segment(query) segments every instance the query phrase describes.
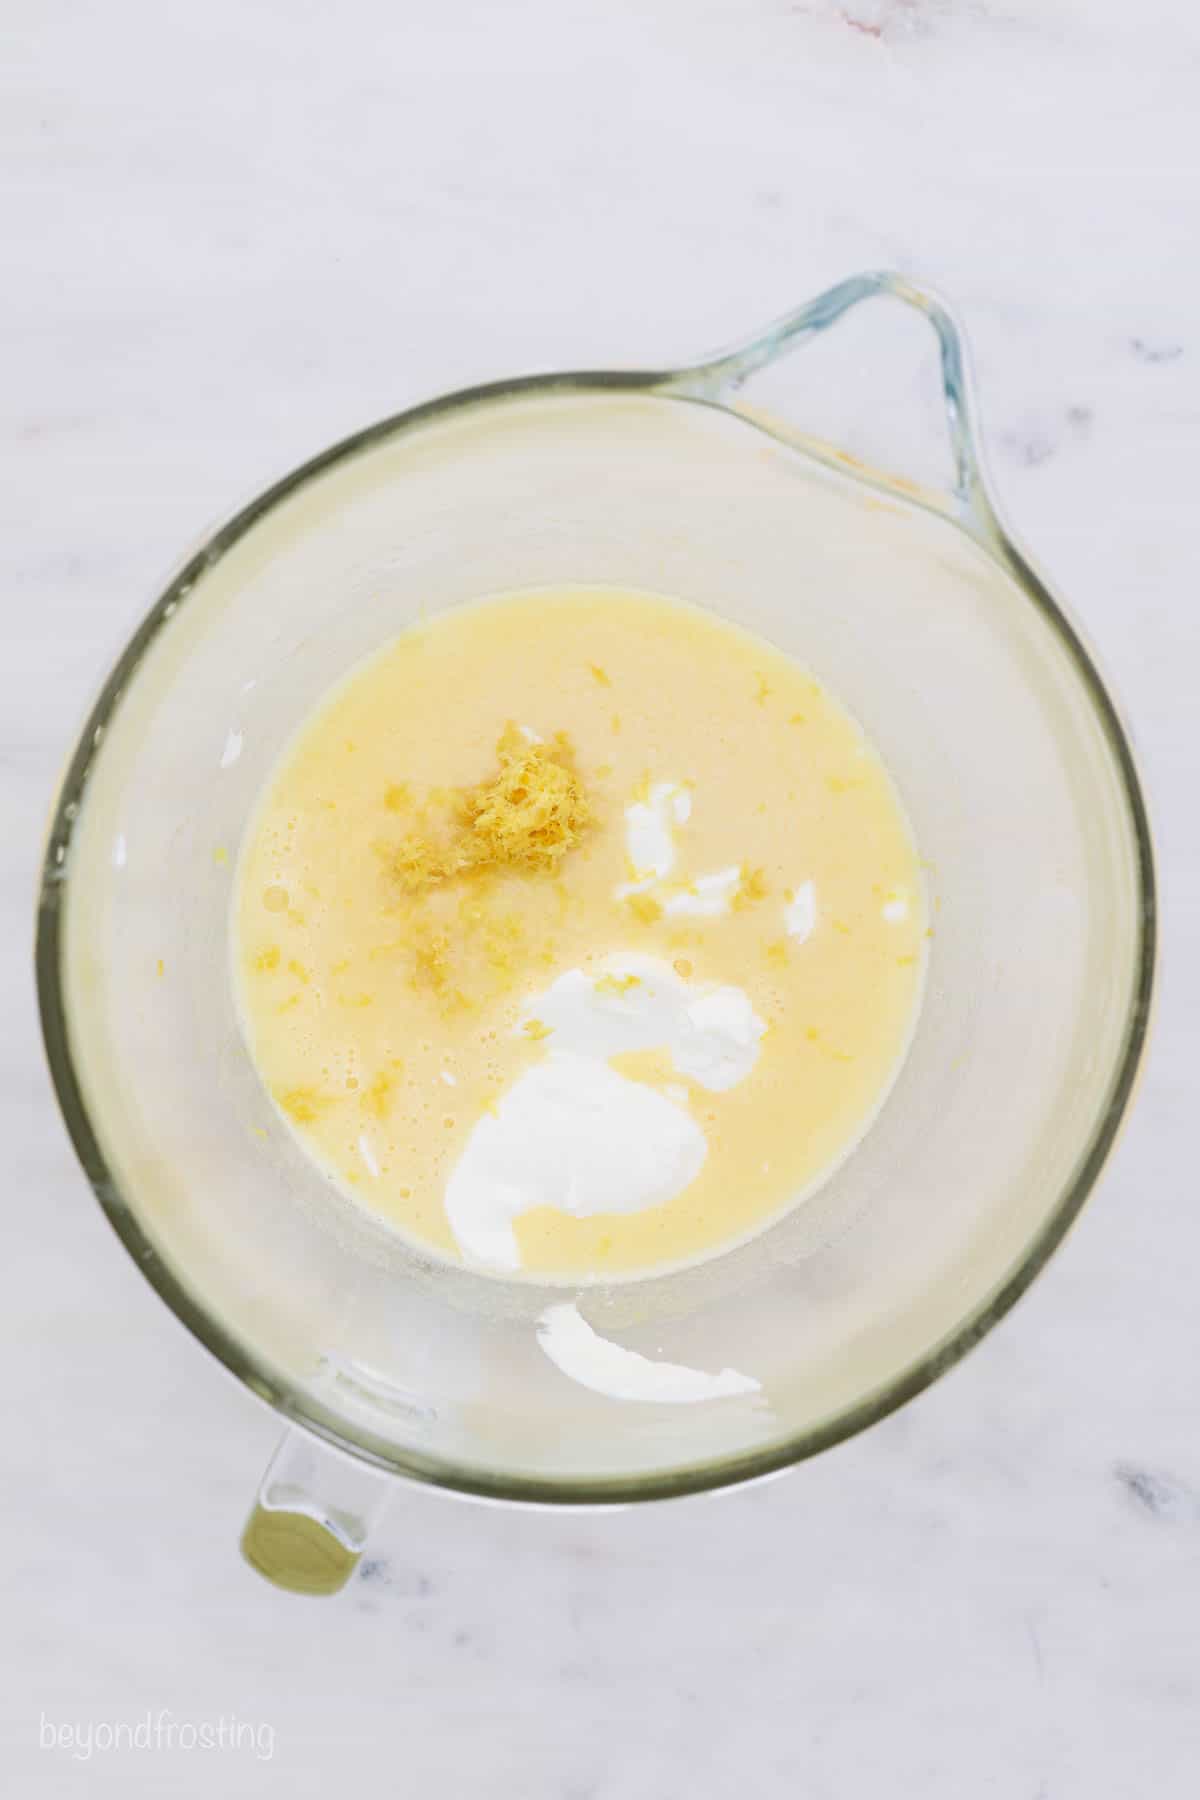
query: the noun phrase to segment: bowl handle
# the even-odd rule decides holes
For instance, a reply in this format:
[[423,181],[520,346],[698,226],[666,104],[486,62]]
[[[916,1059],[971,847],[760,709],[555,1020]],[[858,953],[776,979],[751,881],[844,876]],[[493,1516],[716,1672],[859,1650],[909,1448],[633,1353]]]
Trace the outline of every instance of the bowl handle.
[[927,317],[939,342],[943,404],[955,469],[948,495],[864,466],[840,451],[794,432],[774,421],[757,420],[776,437],[803,445],[808,452],[834,467],[852,466],[856,475],[873,485],[921,503],[952,518],[993,547],[1003,534],[985,483],[976,424],[977,416],[965,340],[948,307],[932,292],[894,271],[880,271],[850,276],[778,320],[749,339],[702,362],[672,372],[657,385],[664,391],[712,404],[726,404],[748,379],[799,345],[822,333],[863,301],[890,296]]
[[263,1477],[254,1506],[243,1531],[240,1548],[245,1559],[260,1575],[286,1591],[317,1596],[331,1595],[343,1588],[357,1567],[368,1537],[390,1498],[391,1484],[387,1477],[291,1428],[285,1433]]

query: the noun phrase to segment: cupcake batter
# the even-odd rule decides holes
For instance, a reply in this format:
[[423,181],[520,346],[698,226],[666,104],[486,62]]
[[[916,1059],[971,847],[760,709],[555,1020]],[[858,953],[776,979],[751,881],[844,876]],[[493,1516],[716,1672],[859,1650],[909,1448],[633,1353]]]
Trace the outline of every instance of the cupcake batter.
[[268,1091],[306,1148],[340,1187],[427,1250],[509,1278],[614,1279],[699,1261],[761,1230],[827,1177],[868,1128],[902,1062],[920,999],[927,925],[917,853],[894,787],[859,727],[810,674],[770,646],[698,609],[655,595],[594,587],[515,593],[459,608],[410,630],[350,674],[305,724],[270,778],[242,850],[235,887],[232,954],[246,1040]]

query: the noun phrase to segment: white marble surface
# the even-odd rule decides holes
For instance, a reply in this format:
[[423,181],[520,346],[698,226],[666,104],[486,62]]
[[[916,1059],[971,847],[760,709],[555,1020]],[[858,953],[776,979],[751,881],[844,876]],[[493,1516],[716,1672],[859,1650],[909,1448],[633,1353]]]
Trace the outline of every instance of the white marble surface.
[[[3,607],[0,1116],[8,1176],[0,1319],[9,1377],[0,1480],[4,1525],[0,1771],[11,1794],[323,1795],[353,1790],[534,1800],[663,1800],[663,1796],[1079,1800],[1194,1794],[1200,1767],[1200,1470],[1195,1143],[1200,887],[1196,829],[1200,394],[1198,194],[1200,25],[1186,0],[597,0],[449,0],[443,5],[211,0],[201,7],[12,0],[0,68],[4,479],[0,487],[0,603]],[[1135,721],[1159,825],[1167,935],[1156,1045],[1135,1118],[1085,1221],[1017,1313],[947,1381],[869,1435],[769,1486],[611,1517],[525,1515],[414,1493],[397,1505],[354,1588],[324,1606],[278,1595],[247,1573],[233,1545],[275,1422],[217,1369],[143,1286],[83,1187],[53,1109],[36,1040],[27,944],[37,840],[59,759],[98,675],[183,544],[265,478],[347,429],[417,397],[530,366],[653,362],[710,346],[783,309],[843,272],[882,263],[903,266],[953,295],[973,335],[995,478],[1013,521],[1086,621]],[[135,1719],[165,1706],[179,1722],[237,1717],[271,1728],[274,1754],[40,1750],[39,1726]],[[854,375],[844,429],[861,430],[862,381]]]

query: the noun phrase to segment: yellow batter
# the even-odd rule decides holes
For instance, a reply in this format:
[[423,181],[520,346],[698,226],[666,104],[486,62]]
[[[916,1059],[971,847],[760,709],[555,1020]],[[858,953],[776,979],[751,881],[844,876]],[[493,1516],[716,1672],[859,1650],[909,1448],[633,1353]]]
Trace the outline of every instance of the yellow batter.
[[[867,1128],[902,1061],[920,999],[927,923],[916,849],[887,773],[855,723],[809,674],[765,643],[683,603],[631,591],[581,588],[511,594],[458,609],[407,632],[349,675],[306,723],[270,779],[242,850],[235,889],[232,955],[246,1038],[265,1085],[307,1149],[347,1192],[426,1248],[454,1260],[463,1252],[446,1211],[446,1188],[482,1120],[501,1119],[516,1082],[557,1051],[547,992],[567,971],[583,971],[610,1010],[632,1003],[645,970],[658,967],[684,998],[736,990],[756,1020],[752,1068],[723,1089],[681,1071],[664,1046],[614,1052],[608,1066],[680,1110],[704,1164],[675,1197],[631,1211],[575,1215],[542,1204],[513,1218],[520,1274],[623,1277],[703,1258],[759,1230],[827,1175]],[[656,808],[667,820],[672,868],[636,866],[631,820]],[[697,910],[707,892],[721,911]]]

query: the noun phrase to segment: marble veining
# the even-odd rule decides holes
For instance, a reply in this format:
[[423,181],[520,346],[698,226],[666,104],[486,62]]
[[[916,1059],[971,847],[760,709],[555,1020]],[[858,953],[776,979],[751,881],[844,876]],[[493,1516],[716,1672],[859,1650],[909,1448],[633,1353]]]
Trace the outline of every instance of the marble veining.
[[1177,1524],[1200,1525],[1200,1495],[1188,1485],[1169,1475],[1126,1463],[1118,1463],[1114,1470],[1115,1477],[1125,1490],[1132,1502],[1154,1520]]
[[[1194,1791],[1200,1706],[1200,1465],[1194,1121],[1200,982],[1200,844],[1195,833],[1200,264],[1195,228],[1200,15],[1184,0],[1142,8],[1110,0],[627,0],[326,9],[217,0],[198,8],[14,0],[0,72],[5,346],[0,581],[9,646],[0,671],[0,1088],[9,1216],[0,1276],[11,1401],[0,1457],[7,1536],[0,1599],[9,1654],[0,1695],[0,1764],[6,1792],[317,1797],[362,1790],[512,1800],[725,1800],[736,1797],[1111,1800]],[[150,1294],[88,1196],[47,1093],[27,953],[35,861],[53,782],[83,707],[164,574],[214,518],[336,436],[421,397],[523,369],[661,363],[731,340],[851,270],[896,263],[950,295],[971,332],[990,465],[1006,515],[1078,615],[1121,694],[1146,769],[1164,873],[1164,981],[1141,1103],[1080,1226],[1016,1314],[943,1383],[867,1435],[785,1477],[732,1495],[608,1515],[516,1513],[414,1489],[398,1496],[347,1592],[327,1605],[273,1593],[237,1561],[235,1539],[278,1425],[194,1344]],[[882,316],[837,362],[833,341],[788,363],[785,406],[852,449],[884,433],[901,466],[940,440],[921,347],[891,363]],[[97,1749],[95,1725],[157,1717],[270,1727],[270,1750]],[[87,1757],[45,1736],[91,1725]]]
[[1130,341],[1130,349],[1139,360],[1154,365],[1173,363],[1183,355],[1183,345],[1179,343],[1151,343],[1139,337],[1132,337]]

